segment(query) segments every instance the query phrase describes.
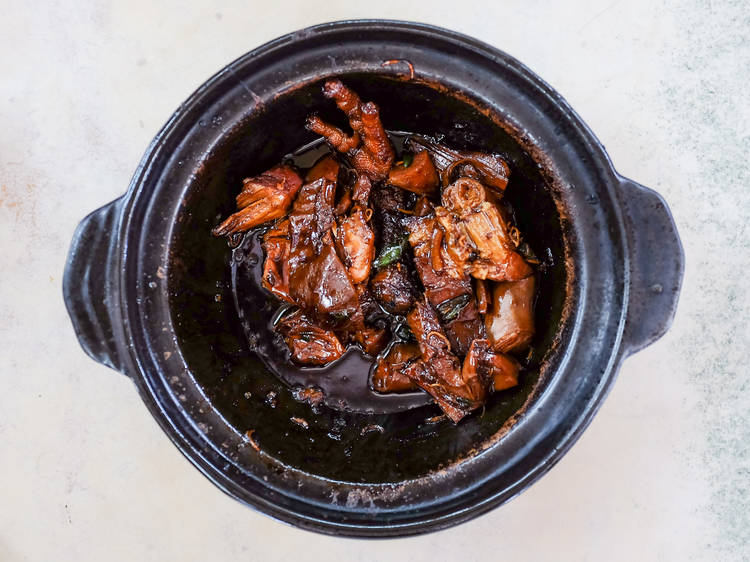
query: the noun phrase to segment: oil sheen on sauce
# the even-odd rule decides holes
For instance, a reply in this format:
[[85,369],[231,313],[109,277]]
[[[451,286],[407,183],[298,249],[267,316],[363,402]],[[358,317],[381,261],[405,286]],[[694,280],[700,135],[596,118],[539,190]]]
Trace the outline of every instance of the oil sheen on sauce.
[[[303,367],[293,363],[284,341],[273,329],[274,323],[289,305],[277,299],[262,288],[261,279],[264,257],[262,246],[262,236],[267,227],[260,227],[245,234],[233,251],[231,264],[232,286],[236,310],[250,347],[282,382],[291,388],[312,387],[323,391],[325,404],[335,409],[369,413],[388,413],[400,411],[431,404],[430,396],[422,392],[382,395],[370,389],[370,375],[375,361],[358,347],[352,345],[341,358],[324,367]],[[330,150],[322,140],[317,140],[283,159],[304,170],[312,166],[317,159]],[[389,133],[397,151],[401,151],[406,133]]]

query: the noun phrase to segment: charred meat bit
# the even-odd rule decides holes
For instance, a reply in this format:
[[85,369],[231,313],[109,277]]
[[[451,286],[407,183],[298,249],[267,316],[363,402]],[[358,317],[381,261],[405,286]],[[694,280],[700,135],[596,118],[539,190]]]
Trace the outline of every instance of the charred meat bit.
[[382,315],[382,311],[367,283],[362,283],[354,286],[357,293],[361,311],[365,322],[370,323]]
[[238,211],[229,217],[211,232],[216,236],[224,236],[246,231],[261,224],[284,216],[287,212],[302,183],[301,178],[291,166],[282,165],[274,167],[258,176],[250,178],[246,178],[243,182],[243,189],[236,199]]
[[383,313],[370,292],[366,283],[355,285],[355,288],[359,303],[359,308],[344,327],[336,331],[340,340],[347,343],[357,343],[365,353],[376,357],[387,345],[390,337],[389,331],[384,327],[377,324],[377,317]]
[[533,275],[525,279],[513,282],[499,283],[493,288],[491,308],[485,318],[486,332],[494,350],[502,352],[509,352],[520,351],[529,346],[534,334],[534,315],[535,279]]
[[442,185],[446,186],[453,181],[453,177],[457,171],[461,172],[459,176],[468,174],[486,185],[495,189],[502,193],[506,188],[510,174],[510,170],[504,160],[497,155],[471,151],[456,150],[432,141],[424,137],[415,135],[409,139],[408,146],[415,150],[426,150],[432,155],[432,160],[440,175]]
[[335,334],[331,331],[320,328],[300,311],[298,310],[282,319],[277,325],[276,330],[281,334],[290,350],[292,359],[299,364],[320,366],[331,362],[341,357],[345,350]]
[[518,379],[519,365],[512,357],[492,350],[487,339],[478,339],[473,341],[462,367],[462,375],[465,379],[478,378],[482,380],[490,379],[494,391],[500,391],[518,385]]
[[442,198],[443,207],[436,208],[435,213],[438,221],[446,233],[446,245],[453,258],[470,274],[479,279],[489,279],[497,281],[512,281],[522,279],[532,274],[532,269],[516,251],[509,233],[509,227],[483,185],[477,181],[467,178],[461,178],[443,190]]
[[414,343],[397,343],[391,348],[387,355],[378,359],[372,377],[372,389],[380,393],[390,393],[416,391],[420,388],[404,373],[404,369],[411,363],[417,360],[421,355],[418,345]]
[[390,170],[387,183],[421,195],[434,193],[439,185],[439,177],[427,151],[423,150],[414,154],[411,164],[407,166],[401,164],[397,164]]
[[372,205],[376,212],[380,212],[395,213],[397,217],[398,213],[408,205],[408,194],[402,189],[387,185],[382,185],[373,189],[372,198]]

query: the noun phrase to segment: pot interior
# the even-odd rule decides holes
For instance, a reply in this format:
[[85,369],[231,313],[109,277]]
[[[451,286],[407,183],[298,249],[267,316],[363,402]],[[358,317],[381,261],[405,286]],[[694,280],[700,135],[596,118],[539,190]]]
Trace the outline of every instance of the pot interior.
[[[169,306],[179,347],[191,374],[211,404],[236,431],[243,435],[252,430],[252,443],[284,465],[324,478],[359,483],[395,482],[423,476],[475,453],[490,439],[507,430],[550,376],[548,358],[559,339],[567,286],[563,230],[558,203],[543,168],[499,121],[466,96],[434,85],[377,74],[348,74],[339,77],[365,99],[378,103],[386,129],[442,136],[445,145],[503,154],[512,171],[506,197],[513,206],[519,229],[540,259],[538,299],[535,307],[537,333],[530,353],[524,358],[519,387],[492,394],[484,410],[473,413],[456,426],[446,419],[434,424],[425,421],[442,413],[432,404],[384,414],[348,411],[326,405],[315,408],[294,398],[293,391],[271,372],[257,356],[241,325],[232,288],[231,269],[232,251],[225,240],[212,237],[210,229],[232,212],[243,178],[260,173],[316,137],[303,128],[305,117],[314,110],[329,121],[344,127],[342,116],[320,90],[325,77],[284,92],[225,132],[190,181],[170,242]],[[248,298],[258,316],[270,316],[279,304],[259,293]],[[367,385],[366,377],[349,383]],[[305,419],[307,429],[291,418]],[[367,431],[378,425],[383,431]]]

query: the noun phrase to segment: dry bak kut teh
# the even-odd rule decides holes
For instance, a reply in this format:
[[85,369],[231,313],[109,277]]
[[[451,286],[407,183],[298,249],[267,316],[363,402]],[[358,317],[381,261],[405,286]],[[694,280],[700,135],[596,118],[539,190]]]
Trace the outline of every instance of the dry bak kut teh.
[[399,156],[380,120],[378,107],[372,102],[365,103],[339,80],[328,80],[322,90],[348,118],[350,134],[311,114],[305,128],[324,137],[332,150],[305,171],[284,162],[255,177],[245,179],[236,200],[238,210],[213,230],[215,236],[230,236],[263,227],[263,287],[289,309],[274,326],[289,348],[290,360],[301,366],[324,366],[340,358],[349,346],[358,346],[374,360],[370,385],[378,393],[425,391],[454,423],[484,404],[490,392],[511,388],[518,383],[519,364],[514,356],[527,349],[534,334],[535,265],[539,263],[513,223],[512,210],[502,197],[510,177],[508,165],[495,154],[456,150],[423,136],[409,135]]

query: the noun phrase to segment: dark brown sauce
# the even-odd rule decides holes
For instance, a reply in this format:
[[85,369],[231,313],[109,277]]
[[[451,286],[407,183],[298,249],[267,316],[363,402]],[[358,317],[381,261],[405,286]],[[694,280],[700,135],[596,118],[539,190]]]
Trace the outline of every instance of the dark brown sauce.
[[[261,279],[264,257],[262,246],[262,236],[267,227],[261,227],[247,233],[234,249],[232,256],[232,290],[238,316],[250,347],[279,379],[291,388],[314,387],[323,391],[325,404],[334,409],[357,412],[382,414],[401,411],[423,406],[432,402],[431,398],[423,392],[384,395],[372,391],[370,387],[370,375],[375,361],[358,347],[352,345],[340,359],[324,367],[302,367],[291,362],[289,350],[283,340],[273,329],[274,322],[289,305],[277,299],[262,288]],[[319,158],[330,150],[323,140],[318,140],[303,147],[283,159],[304,170],[312,166]],[[392,142],[399,154],[407,137],[405,133],[390,133]]]

